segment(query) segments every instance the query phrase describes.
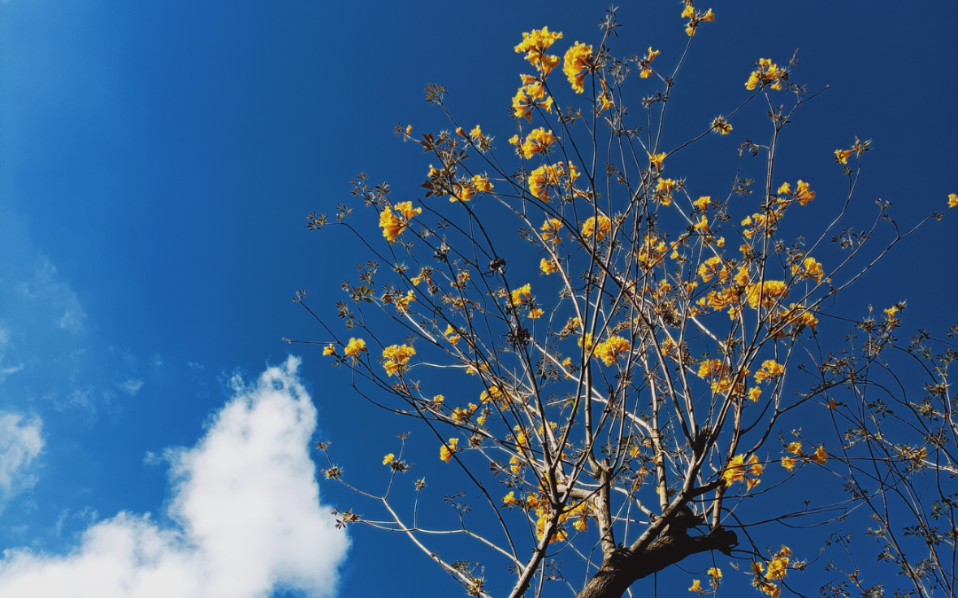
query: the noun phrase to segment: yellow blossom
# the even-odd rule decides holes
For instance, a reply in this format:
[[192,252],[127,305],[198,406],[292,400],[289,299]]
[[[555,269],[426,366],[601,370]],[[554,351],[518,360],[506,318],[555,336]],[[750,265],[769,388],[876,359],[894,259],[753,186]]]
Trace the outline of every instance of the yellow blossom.
[[380,214],[380,218],[379,225],[382,230],[384,238],[390,243],[394,243],[399,236],[405,231],[413,217],[422,213],[422,208],[413,208],[412,202],[401,202],[392,207],[387,205]]
[[792,275],[802,279],[809,278],[813,279],[817,282],[821,282],[824,277],[824,270],[822,264],[812,257],[806,257],[800,265],[797,264],[792,266],[791,271]]
[[712,131],[721,135],[727,135],[731,133],[733,129],[733,127],[724,116],[719,116],[714,118],[711,124],[711,129]]
[[709,223],[707,216],[703,215],[698,222],[693,223],[693,230],[700,233],[707,234],[711,232],[710,230]]
[[847,165],[849,157],[854,153],[854,150],[843,150],[835,149],[834,153],[837,163],[841,165]]
[[662,153],[650,154],[650,167],[660,171],[664,169],[664,162],[668,154],[664,152]]
[[559,271],[559,267],[553,259],[544,258],[540,260],[540,271],[546,275],[550,275],[555,273]]
[[363,352],[367,351],[366,344],[364,339],[351,338],[344,350],[345,357],[358,357]]
[[520,504],[519,500],[515,496],[515,491],[510,491],[503,499],[503,504],[508,507],[518,506]]
[[707,592],[703,588],[699,579],[693,579],[691,587],[689,587],[688,591],[691,592],[703,594]]
[[766,86],[774,90],[782,90],[782,81],[787,80],[787,72],[769,59],[760,58],[756,69],[752,71],[745,85],[747,90],[752,91],[756,89],[760,86],[764,88]]
[[824,465],[827,463],[828,457],[827,451],[825,450],[824,446],[819,446],[813,454],[810,460],[815,463],[820,465]]
[[787,574],[788,567],[790,560],[788,556],[779,556],[770,561],[765,575],[766,579],[775,581],[783,579]]
[[559,32],[550,32],[546,26],[542,28],[528,33],[523,32],[523,41],[515,47],[515,53],[525,53],[525,59],[546,77],[558,64],[559,60],[557,56],[544,54],[555,42],[564,36]]
[[382,463],[384,465],[391,465],[395,460],[395,455],[392,453],[390,453],[384,456]]
[[528,160],[538,154],[547,154],[552,145],[557,141],[552,131],[547,131],[542,126],[530,132],[520,146],[518,151],[522,157]]
[[558,237],[558,233],[564,226],[561,220],[556,218],[546,219],[540,229],[543,241],[551,241],[555,244],[561,243],[561,239]]
[[707,211],[711,204],[711,196],[703,196],[693,202],[693,206],[698,209],[702,211]]
[[458,344],[461,339],[461,335],[459,335],[454,327],[450,324],[448,324],[446,329],[444,335],[449,342],[454,346]]
[[538,319],[542,317],[545,313],[543,309],[539,308],[532,308],[529,312],[529,319]]
[[510,297],[510,305],[514,307],[528,302],[531,298],[531,284],[528,283],[512,291]]
[[707,570],[707,575],[716,583],[720,582],[723,578],[723,574],[720,568],[714,567]]
[[583,237],[588,241],[594,236],[596,242],[602,242],[611,231],[611,219],[603,215],[596,217],[591,217],[583,223],[581,231]]
[[787,457],[782,457],[781,462],[781,466],[790,472],[794,470],[798,462],[793,458],[785,456]]
[[785,372],[785,367],[773,360],[767,360],[763,362],[760,370],[755,375],[755,379],[756,383],[761,383],[767,380],[782,376]]
[[640,78],[646,79],[652,76],[653,72],[651,64],[662,52],[654,49],[650,46],[646,55],[640,60]]
[[655,198],[658,201],[664,206],[670,206],[672,202],[672,192],[678,187],[678,183],[676,180],[665,178],[660,178],[657,182]]
[[440,449],[440,459],[444,462],[450,462],[453,456],[458,450],[459,438],[450,438],[448,442],[442,445]]
[[803,456],[802,442],[797,441],[791,443],[786,447],[786,451],[791,454],[797,456]]
[[332,343],[323,348],[323,356],[337,356],[337,352],[336,348]]
[[749,306],[753,309],[758,309],[760,302],[763,307],[769,308],[775,305],[776,302],[787,296],[788,289],[786,284],[782,281],[772,281],[755,284],[751,284],[746,287],[746,295]]
[[796,188],[795,197],[801,206],[804,206],[815,199],[816,195],[815,191],[811,191],[809,184],[801,180],[798,180]]
[[756,479],[763,474],[764,468],[755,455],[751,455],[746,463],[744,455],[737,455],[730,460],[728,465],[723,473],[723,477],[728,487],[737,482],[745,483],[748,490],[759,484],[760,480]]
[[594,357],[598,359],[601,359],[606,366],[613,366],[619,357],[626,354],[631,350],[631,346],[628,340],[619,336],[613,336],[606,340],[595,345]]
[[577,93],[584,93],[584,82],[588,69],[589,62],[592,60],[592,46],[583,43],[577,42],[565,53],[564,60],[563,71],[570,83],[573,89]]
[[948,196],[948,208],[954,208],[958,207],[958,194],[950,193]]
[[471,182],[476,191],[483,193],[488,193],[492,191],[494,187],[487,176],[483,175],[474,175],[471,180]]
[[416,353],[413,347],[406,345],[391,345],[383,350],[384,367],[388,376],[393,376],[404,372],[410,360]]
[[748,399],[754,402],[758,402],[762,394],[762,390],[754,387],[749,390],[748,395]]

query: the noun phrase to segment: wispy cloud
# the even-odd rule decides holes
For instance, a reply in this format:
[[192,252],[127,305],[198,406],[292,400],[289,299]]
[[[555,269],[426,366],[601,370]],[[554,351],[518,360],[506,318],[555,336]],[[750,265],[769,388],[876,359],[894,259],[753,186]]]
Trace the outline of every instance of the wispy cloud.
[[168,525],[154,520],[150,515],[121,514],[88,527],[79,546],[65,556],[52,556],[25,550],[6,551],[0,563],[0,595],[166,597],[264,597],[277,588],[297,589],[313,597],[335,595],[338,568],[348,550],[348,536],[336,529],[328,507],[321,504],[309,447],[316,424],[316,410],[297,376],[298,360],[290,357],[283,366],[269,368],[251,386],[234,379],[235,396],[213,419],[204,437],[193,448],[168,451],[173,483]]
[[35,461],[42,451],[44,444],[42,436],[42,422],[38,417],[26,418],[20,414],[0,411],[0,512],[2,512],[6,502],[16,494],[33,486],[36,482],[36,476],[33,470]]
[[131,396],[136,396],[144,385],[144,380],[140,379],[128,379],[124,381],[116,383],[116,387],[125,393]]
[[18,288],[21,294],[31,300],[43,302],[53,307],[57,315],[56,327],[71,332],[79,332],[83,331],[86,313],[77,295],[73,289],[59,278],[56,267],[47,258],[43,257],[30,280],[21,283]]

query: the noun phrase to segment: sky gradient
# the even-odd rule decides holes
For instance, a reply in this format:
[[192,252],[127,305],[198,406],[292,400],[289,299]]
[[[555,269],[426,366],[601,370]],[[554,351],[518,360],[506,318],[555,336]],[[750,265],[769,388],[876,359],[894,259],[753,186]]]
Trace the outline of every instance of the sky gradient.
[[[314,305],[332,315],[340,285],[361,258],[339,238],[307,233],[306,214],[349,201],[350,180],[361,171],[392,184],[398,200],[417,200],[427,163],[419,150],[392,135],[394,125],[410,123],[423,132],[449,127],[441,113],[425,104],[422,90],[430,81],[446,85],[453,114],[504,141],[514,132],[508,105],[525,65],[512,49],[524,31],[547,25],[573,39],[596,43],[605,5],[577,2],[365,2],[157,2],[10,0],[0,3],[0,522],[0,595],[27,595],[111,595],[160,596],[379,595],[394,587],[416,587],[426,595],[458,595],[457,586],[402,539],[359,528],[335,530],[330,510],[356,504],[356,498],[322,478],[313,443],[332,440],[345,468],[371,484],[382,482],[379,461],[413,423],[392,420],[352,395],[346,372],[331,369],[315,347],[286,345],[281,338],[323,339],[322,333],[290,299],[298,289],[309,289]],[[858,137],[874,139],[859,194],[862,218],[872,215],[874,199],[890,200],[901,223],[914,223],[957,191],[955,139],[958,135],[958,50],[951,31],[958,18],[956,3],[817,2],[713,4],[719,18],[701,31],[674,97],[675,139],[737,105],[747,95],[742,85],[759,56],[784,62],[800,48],[797,78],[827,92],[800,111],[781,154],[783,177],[814,179],[821,203],[842,185],[831,152]],[[909,299],[908,327],[945,328],[957,317],[958,271],[953,217],[908,241],[843,301],[851,314]],[[685,43],[678,2],[634,2],[620,10],[623,28],[612,50],[629,55],[655,45],[669,61]],[[719,159],[698,165],[703,177],[729,177],[736,165],[735,135]],[[440,475],[432,442],[418,452],[425,474]]]

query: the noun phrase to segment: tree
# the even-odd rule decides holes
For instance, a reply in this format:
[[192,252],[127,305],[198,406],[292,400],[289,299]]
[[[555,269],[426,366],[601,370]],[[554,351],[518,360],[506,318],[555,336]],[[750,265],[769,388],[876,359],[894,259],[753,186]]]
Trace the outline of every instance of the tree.
[[[897,337],[905,302],[850,322],[831,308],[851,285],[874,268],[896,245],[942,214],[900,228],[884,203],[864,229],[853,224],[850,211],[870,142],[857,140],[835,151],[836,170],[848,180],[845,195],[827,219],[813,222],[801,215],[817,197],[811,182],[782,179],[777,159],[793,115],[819,94],[793,81],[795,58],[784,64],[761,58],[748,76],[741,104],[702,126],[700,134],[667,145],[667,110],[689,47],[715,16],[686,2],[683,18],[689,46],[666,70],[657,49],[631,59],[615,59],[611,48],[618,25],[610,11],[595,45],[575,42],[559,57],[563,35],[544,28],[525,34],[516,49],[529,64],[511,104],[518,131],[504,145],[479,125],[462,127],[447,106],[445,87],[430,85],[425,98],[449,119],[450,130],[418,135],[410,125],[395,131],[431,156],[421,201],[393,201],[391,187],[357,177],[352,195],[375,212],[382,240],[345,205],[333,217],[310,215],[310,229],[338,226],[354,233],[369,255],[337,310],[347,333],[329,324],[297,296],[328,334],[323,353],[353,373],[357,392],[382,408],[416,419],[435,437],[436,457],[458,472],[463,491],[445,499],[459,518],[453,527],[433,529],[419,503],[426,482],[403,483],[412,466],[405,453],[409,437],[382,461],[392,479],[384,494],[353,488],[381,509],[381,516],[349,511],[338,513],[342,524],[361,523],[401,532],[475,596],[485,596],[509,569],[511,596],[541,595],[562,582],[578,597],[623,596],[634,583],[702,553],[714,553],[748,573],[757,590],[776,597],[816,555],[799,555],[765,532],[771,520],[817,526],[838,549],[863,541],[841,533],[844,522],[868,510],[879,557],[898,566],[909,595],[955,594],[955,428],[948,378],[952,343],[923,332],[904,346]],[[739,167],[723,196],[705,195],[713,186],[684,171],[711,136],[726,137],[748,120],[767,120],[766,138],[738,144]],[[810,480],[834,483],[833,500],[793,511],[775,507],[779,499]],[[836,564],[837,581],[822,589],[830,595],[876,594],[882,590]],[[451,561],[432,547],[439,533],[472,542],[481,558]],[[689,589],[711,594],[727,577],[716,565]],[[349,485],[328,444],[319,445],[329,458],[326,477]],[[658,89],[631,106],[627,99],[654,86]],[[409,488],[416,498],[404,513],[402,495]],[[803,430],[811,420],[831,422],[829,427]],[[587,581],[573,583],[575,566]]]

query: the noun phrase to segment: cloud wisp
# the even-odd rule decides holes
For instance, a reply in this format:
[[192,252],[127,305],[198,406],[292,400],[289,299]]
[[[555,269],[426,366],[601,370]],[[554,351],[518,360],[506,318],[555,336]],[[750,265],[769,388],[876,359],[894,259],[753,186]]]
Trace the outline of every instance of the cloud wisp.
[[0,596],[185,597],[264,597],[278,589],[294,589],[318,598],[336,594],[339,567],[348,549],[348,537],[336,528],[328,507],[322,506],[309,446],[316,424],[316,410],[297,376],[298,359],[290,357],[283,366],[268,368],[253,385],[234,378],[235,397],[215,415],[204,437],[193,448],[168,451],[173,483],[167,523],[154,520],[151,516],[122,513],[88,527],[77,547],[67,555],[53,556],[26,550],[5,551],[0,562]]
[[44,443],[42,436],[42,421],[38,418],[25,418],[20,414],[8,412],[0,412],[0,514],[3,510],[5,503],[16,494],[33,486],[37,480],[33,470],[33,465],[43,449]]

